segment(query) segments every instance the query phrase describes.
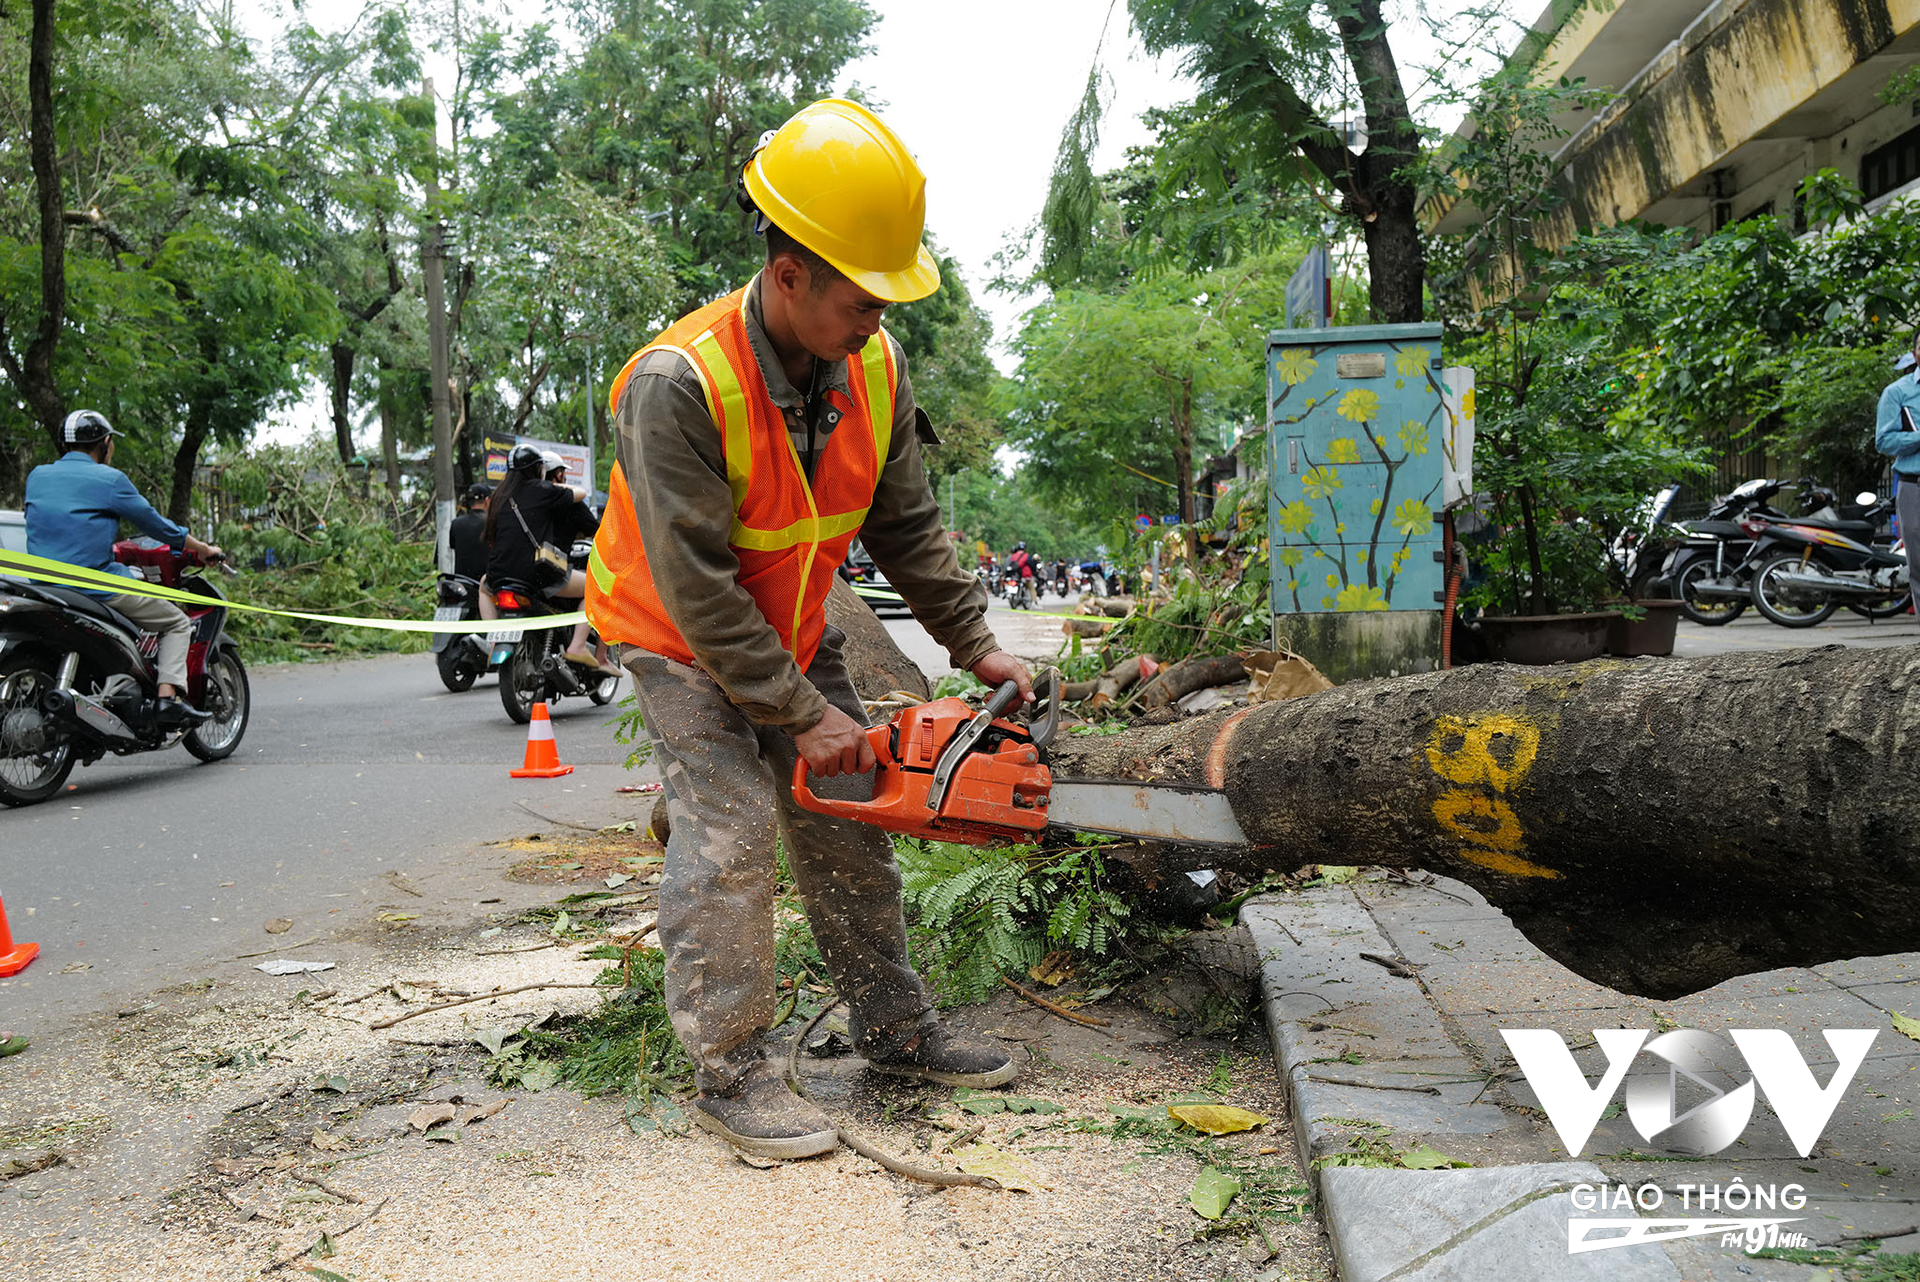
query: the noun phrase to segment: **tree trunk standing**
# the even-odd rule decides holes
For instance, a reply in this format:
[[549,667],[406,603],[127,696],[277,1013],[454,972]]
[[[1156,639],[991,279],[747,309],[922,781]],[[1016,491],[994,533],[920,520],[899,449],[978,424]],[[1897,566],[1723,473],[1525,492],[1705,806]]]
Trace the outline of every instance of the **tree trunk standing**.
[[1358,0],[1350,5],[1329,5],[1364,105],[1368,131],[1368,150],[1358,159],[1370,208],[1359,210],[1368,253],[1370,308],[1375,320],[1384,323],[1418,322],[1423,319],[1425,258],[1420,232],[1417,192],[1408,169],[1420,160],[1420,139],[1388,39],[1380,0]]
[[352,346],[337,342],[330,345],[331,370],[330,387],[330,415],[335,435],[337,451],[342,465],[350,463],[355,454],[349,415],[351,381],[356,354]]
[[1828,649],[1643,662],[1602,661],[1551,670],[1489,665],[1347,686],[1320,694],[1108,737],[1055,741],[1052,768],[1061,777],[1156,778],[1224,789],[1251,844],[1241,851],[1167,851],[1163,871],[1211,865],[1252,874],[1321,862],[1427,868],[1474,885],[1542,950],[1585,977],[1630,992],[1666,999],[1751,971],[1920,948],[1920,800],[1911,756],[1920,740],[1920,648],[1865,650]]
[[193,404],[190,408],[182,439],[174,454],[167,516],[176,523],[187,527],[190,521],[194,474],[197,468],[198,456],[210,429],[211,417],[203,405]]
[[39,214],[41,306],[37,326],[21,360],[16,361],[9,339],[0,323],[0,364],[57,450],[64,449],[60,430],[67,406],[53,374],[53,363],[64,322],[66,287],[64,272],[65,224],[52,89],[55,0],[33,0],[29,56],[29,149]]

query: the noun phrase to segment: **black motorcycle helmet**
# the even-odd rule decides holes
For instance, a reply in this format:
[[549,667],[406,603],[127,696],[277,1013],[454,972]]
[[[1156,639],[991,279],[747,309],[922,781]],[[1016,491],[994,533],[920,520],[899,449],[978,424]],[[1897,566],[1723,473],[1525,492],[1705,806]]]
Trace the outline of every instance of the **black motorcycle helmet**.
[[90,447],[112,437],[125,435],[113,429],[106,416],[91,410],[78,410],[67,415],[63,423],[62,432],[62,442],[69,446]]
[[544,463],[543,452],[534,446],[526,444],[519,444],[514,447],[508,457],[508,470],[516,472],[523,472],[535,478],[544,475]]

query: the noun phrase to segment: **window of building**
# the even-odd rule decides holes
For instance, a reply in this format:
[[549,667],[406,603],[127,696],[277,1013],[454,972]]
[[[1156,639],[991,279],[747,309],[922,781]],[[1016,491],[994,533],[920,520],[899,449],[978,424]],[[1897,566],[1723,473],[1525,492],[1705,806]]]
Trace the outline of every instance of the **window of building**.
[[1867,153],[1861,161],[1860,186],[1866,198],[1871,200],[1884,195],[1920,178],[1920,128],[1914,128]]

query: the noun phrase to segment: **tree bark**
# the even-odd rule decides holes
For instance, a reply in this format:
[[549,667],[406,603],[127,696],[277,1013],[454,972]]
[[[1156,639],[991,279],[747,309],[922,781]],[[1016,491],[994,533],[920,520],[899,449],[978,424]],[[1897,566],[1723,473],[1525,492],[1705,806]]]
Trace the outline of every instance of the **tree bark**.
[[895,690],[905,691],[923,700],[931,697],[931,688],[923,671],[897,647],[883,623],[845,581],[836,577],[826,600],[826,621],[846,635],[845,659],[854,688],[864,700],[878,699]]
[[181,441],[174,454],[167,514],[169,519],[184,526],[189,524],[193,480],[199,453],[209,432],[211,417],[194,406],[190,410]]
[[1056,741],[1052,768],[1061,776],[1157,779],[1223,789],[1250,844],[1240,850],[1166,851],[1162,869],[1213,867],[1253,874],[1321,863],[1422,867],[1470,883],[1545,952],[1585,977],[1628,992],[1667,999],[1748,972],[1920,948],[1920,799],[1912,757],[1920,738],[1920,648],[1826,649],[1685,660],[1603,661],[1549,670],[1491,665],[1346,686],[1312,696],[1105,737]]
[[66,286],[64,274],[65,223],[52,88],[55,0],[33,0],[29,56],[29,151],[37,198],[40,242],[41,307],[37,327],[20,363],[16,363],[9,346],[4,342],[6,371],[57,450],[61,449],[61,426],[67,408],[52,368],[64,321]]
[[1244,663],[1238,655],[1230,654],[1221,656],[1193,657],[1176,663],[1163,670],[1159,676],[1136,696],[1141,707],[1148,711],[1167,707],[1187,695],[1199,690],[1245,680],[1248,674]]

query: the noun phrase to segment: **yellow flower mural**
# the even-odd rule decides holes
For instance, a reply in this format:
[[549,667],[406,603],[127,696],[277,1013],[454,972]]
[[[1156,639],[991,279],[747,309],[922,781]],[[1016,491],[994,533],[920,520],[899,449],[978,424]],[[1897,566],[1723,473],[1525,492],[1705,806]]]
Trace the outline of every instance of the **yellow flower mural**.
[[1469,388],[1464,394],[1461,401],[1461,413],[1463,418],[1468,421],[1472,421],[1476,418],[1477,388]]
[[1278,372],[1282,380],[1289,386],[1296,386],[1314,373],[1318,369],[1317,361],[1312,358],[1309,348],[1283,348],[1278,365]]
[[1332,464],[1356,464],[1362,462],[1362,455],[1357,441],[1352,438],[1336,438],[1329,443],[1327,461]]
[[1334,608],[1343,611],[1383,611],[1390,608],[1381,588],[1358,584],[1354,584],[1340,590],[1335,599]]
[[1344,488],[1343,483],[1337,471],[1331,467],[1314,466],[1302,478],[1302,487],[1309,497],[1316,499],[1323,499],[1331,496],[1334,491]]
[[1281,506],[1277,515],[1277,522],[1284,531],[1290,534],[1298,534],[1306,530],[1313,522],[1314,516],[1304,501],[1295,500]]
[[1420,374],[1429,363],[1431,355],[1430,349],[1423,346],[1415,346],[1398,351],[1395,356],[1395,372],[1404,377],[1411,377]]
[[1395,507],[1391,520],[1394,528],[1410,538],[1415,537],[1430,528],[1431,510],[1422,499],[1412,498],[1403,501]]
[[1281,549],[1278,555],[1280,563],[1289,568],[1298,568],[1303,562],[1304,558],[1300,548],[1292,546],[1286,546]]
[[1370,389],[1356,388],[1347,392],[1342,398],[1337,410],[1340,417],[1356,422],[1367,422],[1378,416],[1380,405],[1378,394]]
[[1428,443],[1425,425],[1415,420],[1406,420],[1397,433],[1398,439],[1409,456],[1422,456],[1428,452]]

